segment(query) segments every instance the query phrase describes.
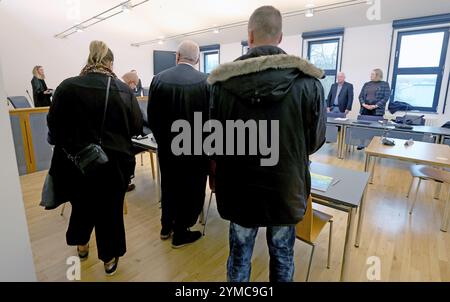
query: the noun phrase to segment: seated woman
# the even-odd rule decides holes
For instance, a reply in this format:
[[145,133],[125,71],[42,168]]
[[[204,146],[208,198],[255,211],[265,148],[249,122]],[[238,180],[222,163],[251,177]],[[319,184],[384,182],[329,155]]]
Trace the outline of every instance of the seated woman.
[[365,84],[362,89],[361,93],[359,97],[361,108],[360,114],[363,115],[380,116],[384,116],[387,102],[389,101],[391,94],[390,86],[387,82],[383,81],[383,71],[380,69],[374,69],[371,74],[371,81]]

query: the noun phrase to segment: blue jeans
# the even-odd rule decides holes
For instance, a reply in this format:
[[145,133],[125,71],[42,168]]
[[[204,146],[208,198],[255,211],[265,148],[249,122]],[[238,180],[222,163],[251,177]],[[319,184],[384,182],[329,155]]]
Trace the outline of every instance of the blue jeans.
[[[296,237],[296,233],[295,226],[290,226],[286,227],[267,227],[267,243],[269,248],[270,260],[270,282],[292,282],[294,273],[294,248]],[[235,223],[231,223],[229,236],[230,246],[230,254],[228,259],[227,268],[228,271],[227,276],[228,282],[249,282],[251,273],[251,262],[255,241],[259,228],[245,228]]]

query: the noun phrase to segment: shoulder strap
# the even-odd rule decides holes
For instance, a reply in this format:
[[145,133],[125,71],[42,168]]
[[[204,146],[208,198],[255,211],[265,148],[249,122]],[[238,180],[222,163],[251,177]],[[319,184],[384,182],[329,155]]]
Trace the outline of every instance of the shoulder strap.
[[108,105],[110,92],[111,81],[111,77],[108,76],[108,80],[106,92],[105,104],[103,116],[100,133],[100,139],[99,144],[102,145],[102,140],[104,131],[104,127]]

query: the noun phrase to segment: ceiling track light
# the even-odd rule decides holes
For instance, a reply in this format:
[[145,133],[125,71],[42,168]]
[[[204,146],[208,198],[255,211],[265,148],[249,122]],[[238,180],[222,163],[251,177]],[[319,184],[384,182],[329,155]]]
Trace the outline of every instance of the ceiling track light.
[[306,7],[305,16],[308,18],[310,18],[314,16],[314,9],[315,5],[313,4],[307,4]]
[[68,37],[72,35],[83,31],[101,22],[109,19],[113,17],[122,13],[126,13],[134,8],[139,6],[150,1],[151,0],[144,0],[137,3],[133,4],[131,0],[128,0],[117,5],[90,18],[78,24],[71,27],[64,31],[53,36],[56,38],[63,39]]
[[[328,11],[336,9],[343,8],[360,5],[367,5],[367,0],[347,0],[347,1],[319,6],[306,7],[305,9],[295,11],[287,12],[282,14],[283,18],[287,18],[307,14],[308,9],[312,9],[312,13],[314,16],[314,13]],[[175,35],[171,36],[165,38],[164,41],[169,41],[198,35],[212,33],[210,32],[216,33],[216,29],[220,31],[241,27],[248,25],[248,21],[242,21],[219,26],[220,28],[216,26],[213,27]],[[156,39],[150,40],[136,43],[132,43],[130,46],[137,47],[159,43],[160,39]]]

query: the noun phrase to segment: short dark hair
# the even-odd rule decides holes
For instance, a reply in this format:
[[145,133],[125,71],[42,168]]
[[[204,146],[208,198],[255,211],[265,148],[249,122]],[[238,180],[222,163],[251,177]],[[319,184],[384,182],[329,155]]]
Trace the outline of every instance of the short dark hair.
[[254,33],[255,40],[262,41],[271,40],[277,38],[282,32],[282,16],[279,10],[272,6],[262,6],[254,11],[252,15],[249,20],[248,29]]

